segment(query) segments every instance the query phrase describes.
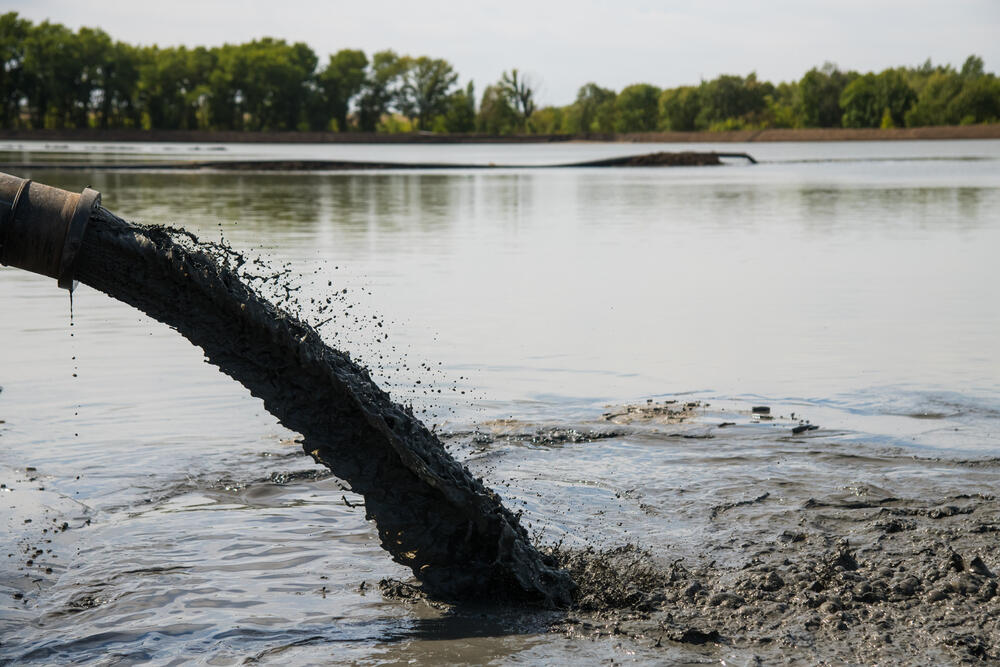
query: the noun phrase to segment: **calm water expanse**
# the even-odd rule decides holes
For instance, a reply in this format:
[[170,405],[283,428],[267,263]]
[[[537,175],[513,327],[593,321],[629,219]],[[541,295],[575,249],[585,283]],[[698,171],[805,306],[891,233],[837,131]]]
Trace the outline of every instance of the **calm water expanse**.
[[[688,145],[586,144],[533,145],[375,146],[0,144],[0,162],[261,158],[390,160],[532,165],[665,150],[746,150],[761,162],[717,167],[424,172],[250,173],[38,169],[16,174],[77,191],[88,184],[102,192],[104,205],[129,220],[180,226],[290,269],[306,317],[314,300],[347,289],[342,310],[321,328],[328,340],[366,362],[395,397],[414,404],[468,462],[552,539],[609,546],[637,539],[668,556],[696,556],[713,537],[703,515],[711,505],[769,491],[789,500],[861,486],[916,493],[996,488],[995,468],[959,465],[1000,455],[1000,141]],[[544,617],[451,617],[429,608],[384,601],[372,587],[381,577],[407,575],[379,549],[374,530],[334,479],[286,473],[317,470],[255,398],[202,361],[200,352],[173,331],[84,286],[73,301],[50,280],[3,267],[0,276],[0,511],[0,660],[50,662],[113,656],[166,663],[186,656],[215,664],[261,661],[393,663],[412,659],[517,661],[655,658],[648,648],[548,635]],[[602,427],[606,406],[674,398],[709,403],[695,429],[734,420],[738,427],[710,441],[644,433],[575,444],[553,436],[553,428],[585,433]],[[753,423],[751,405],[769,405],[776,416],[802,415],[823,428],[792,440],[788,424]],[[653,516],[623,491],[663,510]]]

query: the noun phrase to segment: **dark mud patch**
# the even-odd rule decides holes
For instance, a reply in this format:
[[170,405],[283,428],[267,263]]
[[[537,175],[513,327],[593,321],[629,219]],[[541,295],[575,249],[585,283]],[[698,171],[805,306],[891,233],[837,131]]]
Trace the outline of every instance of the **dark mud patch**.
[[966,497],[958,512],[937,512],[948,502],[922,502],[893,499],[856,508],[825,502],[802,507],[797,521],[782,532],[747,540],[731,547],[741,557],[724,566],[706,559],[671,560],[669,553],[655,553],[635,545],[602,550],[552,550],[551,555],[578,583],[574,609],[552,629],[574,637],[604,638],[622,635],[653,648],[692,644],[712,647],[722,656],[769,663],[948,664],[1000,661],[1000,599],[997,574],[1000,570],[994,535],[981,531],[1000,517],[1000,503],[986,495]]
[[162,227],[133,225],[100,208],[91,219],[80,253],[77,279],[171,326],[203,350],[208,361],[249,389],[286,426],[302,435],[302,449],[364,497],[366,516],[375,522],[383,546],[397,562],[409,566],[430,594],[444,598],[479,597],[557,606],[568,604],[573,582],[533,547],[517,516],[508,511],[497,496],[447,453],[439,440],[406,408],[395,403],[349,355],[325,345],[314,328],[262,298],[239,275],[246,259],[222,246],[201,243],[190,233]]

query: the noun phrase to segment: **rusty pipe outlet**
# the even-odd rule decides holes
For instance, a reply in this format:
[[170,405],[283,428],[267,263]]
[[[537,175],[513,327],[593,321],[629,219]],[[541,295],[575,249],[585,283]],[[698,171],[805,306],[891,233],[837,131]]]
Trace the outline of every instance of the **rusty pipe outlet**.
[[0,263],[55,278],[59,286],[72,292],[75,286],[74,271],[77,257],[90,215],[100,203],[100,193],[88,187],[77,194],[0,172]]

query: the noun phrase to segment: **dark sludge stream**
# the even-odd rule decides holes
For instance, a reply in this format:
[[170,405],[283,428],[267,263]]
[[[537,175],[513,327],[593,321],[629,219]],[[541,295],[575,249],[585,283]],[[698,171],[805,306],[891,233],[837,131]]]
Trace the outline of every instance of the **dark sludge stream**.
[[263,299],[240,278],[215,245],[199,244],[194,236],[180,230],[127,223],[104,208],[96,208],[89,219],[74,273],[77,280],[130,305],[174,328],[203,351],[208,361],[247,388],[287,427],[301,434],[304,450],[364,496],[367,516],[376,523],[381,543],[397,562],[410,567],[428,595],[447,600],[492,600],[562,608],[570,606],[575,586],[569,575],[533,546],[525,529],[497,496],[448,453],[440,441],[406,408],[395,403],[350,356],[326,345],[312,327]]

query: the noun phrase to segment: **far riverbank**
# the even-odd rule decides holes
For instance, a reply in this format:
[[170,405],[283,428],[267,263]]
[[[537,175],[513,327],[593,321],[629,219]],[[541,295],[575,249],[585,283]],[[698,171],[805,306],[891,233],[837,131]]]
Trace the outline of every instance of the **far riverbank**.
[[349,132],[257,132],[243,131],[100,129],[33,130],[0,130],[0,140],[51,141],[171,142],[186,143],[374,143],[387,144],[538,143],[589,142],[652,143],[722,143],[864,141],[1000,139],[1000,124],[881,129],[815,128],[750,130],[719,132],[665,132],[620,134],[542,135],[435,134],[431,133],[405,134],[380,134]]

